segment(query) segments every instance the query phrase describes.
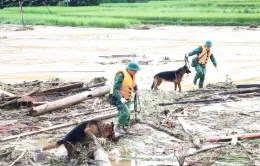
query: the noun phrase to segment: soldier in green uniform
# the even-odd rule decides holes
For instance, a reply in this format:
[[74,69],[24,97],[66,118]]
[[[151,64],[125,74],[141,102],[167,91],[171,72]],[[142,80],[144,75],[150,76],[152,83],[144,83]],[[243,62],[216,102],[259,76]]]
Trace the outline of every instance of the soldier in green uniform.
[[199,88],[203,88],[203,86],[205,78],[206,70],[206,66],[208,59],[210,59],[214,66],[217,68],[217,65],[216,60],[211,51],[212,43],[209,39],[208,41],[206,41],[204,45],[200,46],[191,52],[187,54],[189,55],[187,56],[192,56],[196,54],[197,56],[192,61],[192,66],[195,67],[196,73],[195,78],[194,76],[193,84],[196,85],[197,83],[198,78],[199,80]]
[[120,131],[122,129],[126,132],[130,124],[130,111],[131,97],[133,90],[136,94],[139,93],[139,92],[135,83],[135,77],[136,73],[140,70],[139,65],[138,63],[134,62],[130,62],[126,67],[126,69],[118,71],[116,74],[114,81],[113,90],[113,95],[112,95],[115,101],[115,104],[118,111],[119,112],[118,123],[116,127],[116,131]]

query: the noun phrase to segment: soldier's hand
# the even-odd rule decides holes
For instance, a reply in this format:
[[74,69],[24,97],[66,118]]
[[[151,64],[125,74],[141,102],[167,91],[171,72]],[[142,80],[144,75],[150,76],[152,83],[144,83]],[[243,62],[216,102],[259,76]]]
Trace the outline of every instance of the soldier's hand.
[[123,98],[120,99],[120,100],[122,104],[125,104],[127,101]]
[[218,72],[218,68],[216,67],[215,67],[217,72]]

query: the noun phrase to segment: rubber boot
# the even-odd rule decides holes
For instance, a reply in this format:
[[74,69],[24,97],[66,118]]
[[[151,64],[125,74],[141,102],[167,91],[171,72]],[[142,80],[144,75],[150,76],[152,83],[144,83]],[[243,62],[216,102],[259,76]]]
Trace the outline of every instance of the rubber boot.
[[199,83],[199,88],[203,88],[205,77],[204,73],[203,76],[200,78]]

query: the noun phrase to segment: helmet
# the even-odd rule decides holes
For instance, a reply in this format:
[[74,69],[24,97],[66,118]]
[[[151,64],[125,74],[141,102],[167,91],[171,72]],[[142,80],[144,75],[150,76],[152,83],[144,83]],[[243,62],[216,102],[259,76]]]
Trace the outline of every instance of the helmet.
[[207,46],[211,47],[212,46],[212,42],[209,40],[208,39],[205,43],[205,46]]
[[140,69],[139,64],[135,62],[130,62],[130,64],[129,62],[126,68],[126,69],[135,71],[139,71]]

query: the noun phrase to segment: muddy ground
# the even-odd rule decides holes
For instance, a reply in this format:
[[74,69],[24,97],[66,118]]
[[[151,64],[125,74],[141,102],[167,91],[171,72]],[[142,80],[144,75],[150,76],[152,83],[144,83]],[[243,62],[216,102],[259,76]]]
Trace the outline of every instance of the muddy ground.
[[[233,94],[221,95],[223,91],[235,89],[234,83],[260,83],[260,78],[258,73],[260,69],[259,64],[260,39],[255,37],[260,35],[260,31],[256,29],[225,27],[156,27],[148,30],[120,29],[101,29],[61,27],[50,27],[34,26],[34,30],[16,31],[17,26],[11,25],[0,25],[1,67],[1,88],[16,94],[24,94],[33,90],[37,87],[41,89],[51,88],[47,81],[36,85],[31,85],[27,83],[15,84],[23,81],[42,80],[49,80],[49,82],[58,82],[58,86],[65,85],[69,81],[89,81],[95,77],[106,77],[108,85],[112,81],[114,73],[119,69],[123,68],[127,61],[133,58],[104,58],[104,56],[132,54],[138,55],[134,60],[145,62],[152,60],[148,65],[141,65],[142,69],[138,74],[137,81],[141,91],[140,98],[142,111],[138,116],[142,123],[135,124],[131,130],[135,135],[126,135],[116,143],[109,142],[104,146],[109,154],[112,163],[119,166],[170,165],[179,165],[175,156],[191,153],[197,150],[221,143],[209,143],[204,140],[209,137],[241,134],[245,133],[260,132],[258,123],[260,106],[259,101],[259,92],[242,95]],[[183,55],[197,46],[207,39],[211,39],[214,43],[214,53],[219,65],[217,73],[210,61],[208,65],[206,83],[208,91],[186,91],[194,88],[192,80],[195,73],[193,67],[191,74],[183,82],[183,93],[172,91],[174,84],[164,83],[157,92],[149,90],[153,75],[159,71],[176,69],[183,64]],[[1,165],[11,164],[26,149],[25,156],[15,165],[69,165],[65,162],[66,152],[64,146],[42,153],[41,148],[64,136],[73,126],[66,128],[50,131],[5,142],[0,142],[1,148],[1,154],[5,154],[1,159]],[[28,108],[12,109],[1,109],[0,123],[1,129],[0,138],[4,137],[78,120],[83,120],[93,115],[74,117],[70,115],[88,111],[95,100],[87,100],[89,101],[47,114],[36,117],[27,116]],[[260,141],[256,140],[242,140],[241,144],[229,145],[192,156],[185,159],[186,164],[195,165],[209,165],[210,161],[216,165],[259,165]],[[161,106],[157,104],[176,101],[195,100],[204,100],[207,99],[222,99],[223,101],[215,103],[207,102],[203,104],[178,104],[167,106]],[[99,99],[95,109],[111,107],[105,97]],[[59,96],[48,96],[42,100],[53,100],[73,94],[64,94]],[[180,116],[190,127],[186,133],[180,122]],[[173,127],[168,127],[167,122],[173,122]],[[115,117],[107,121],[116,121]],[[81,158],[85,161],[83,152]]]

